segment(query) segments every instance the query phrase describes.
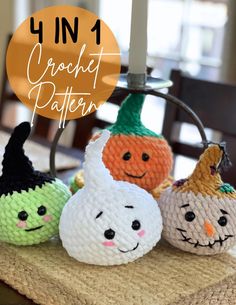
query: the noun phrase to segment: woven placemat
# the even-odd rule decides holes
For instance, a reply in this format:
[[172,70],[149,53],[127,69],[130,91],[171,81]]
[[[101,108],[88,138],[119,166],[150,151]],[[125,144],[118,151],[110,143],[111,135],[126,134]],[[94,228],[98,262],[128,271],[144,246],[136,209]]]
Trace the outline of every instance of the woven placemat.
[[44,244],[28,247],[18,247],[0,243],[0,278],[8,284],[39,304],[48,305],[106,305],[110,304],[119,305],[170,305],[200,304],[223,305],[236,304],[236,258],[231,254],[208,257],[198,256],[182,252],[162,242],[150,253],[137,261],[126,265],[110,267],[102,267],[87,265],[76,261],[68,256],[57,239]]

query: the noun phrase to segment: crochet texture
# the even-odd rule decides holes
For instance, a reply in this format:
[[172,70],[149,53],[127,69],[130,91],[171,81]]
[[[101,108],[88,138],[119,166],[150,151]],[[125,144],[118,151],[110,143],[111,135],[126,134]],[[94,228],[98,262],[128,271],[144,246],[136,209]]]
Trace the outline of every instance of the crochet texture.
[[164,226],[163,235],[166,240],[173,245],[183,250],[197,254],[210,255],[224,252],[236,244],[236,193],[233,187],[228,184],[224,184],[221,179],[220,171],[229,161],[223,145],[211,145],[202,155],[193,173],[188,179],[184,179],[177,181],[161,195],[160,202],[160,206],[162,213]]
[[172,168],[172,152],[166,140],[161,136],[146,128],[141,121],[141,113],[144,102],[144,95],[140,94],[130,94],[123,102],[119,111],[116,123],[108,128],[111,132],[111,136],[103,152],[103,161],[106,167],[110,170],[111,174],[115,180],[127,181],[135,184],[149,191],[153,190],[160,185],[163,181],[167,179]]
[[110,131],[105,130],[102,134],[96,141],[89,144],[86,149],[84,168],[84,172],[85,186],[74,195],[70,199],[63,210],[60,222],[60,235],[63,244],[69,255],[82,262],[100,265],[114,265],[126,263],[133,261],[151,250],[155,244],[159,241],[162,229],[162,220],[159,208],[156,202],[151,195],[144,190],[133,184],[127,182],[117,181],[113,180],[108,170],[104,165],[102,161],[102,152],[105,145],[109,138]]
[[3,173],[0,179],[0,240],[17,245],[29,245],[41,243],[47,240],[58,233],[59,218],[63,207],[71,195],[67,187],[61,181],[43,173],[34,170],[32,163],[24,153],[23,145],[30,132],[30,125],[27,121],[16,127],[6,147],[3,162]]

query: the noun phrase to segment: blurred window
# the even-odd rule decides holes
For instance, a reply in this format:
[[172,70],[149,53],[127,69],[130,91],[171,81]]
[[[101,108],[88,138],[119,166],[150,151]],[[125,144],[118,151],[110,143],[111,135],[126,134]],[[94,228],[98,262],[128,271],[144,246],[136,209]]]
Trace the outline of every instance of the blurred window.
[[[181,63],[184,70],[188,70],[194,75],[198,74],[201,65],[212,67],[219,67],[221,63],[220,57],[223,43],[224,27],[227,20],[227,0],[204,1],[190,0],[149,0],[148,38],[148,54],[153,63],[157,57],[176,61]],[[100,16],[111,27],[117,38],[123,53],[128,52],[129,44],[131,9],[131,0],[122,0],[116,1],[104,0],[100,0]]]

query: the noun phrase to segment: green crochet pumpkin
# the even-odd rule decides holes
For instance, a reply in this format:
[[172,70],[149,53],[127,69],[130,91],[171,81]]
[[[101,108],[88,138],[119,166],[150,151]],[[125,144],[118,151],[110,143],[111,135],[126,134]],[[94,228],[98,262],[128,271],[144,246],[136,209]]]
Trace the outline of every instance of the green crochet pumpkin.
[[58,228],[60,216],[63,208],[71,195],[67,187],[59,180],[53,178],[46,174],[34,170],[32,163],[24,153],[23,145],[30,133],[30,125],[27,121],[16,127],[6,147],[2,165],[3,165],[2,174],[0,178],[0,240],[17,245],[28,245],[37,244],[46,241],[58,233]]

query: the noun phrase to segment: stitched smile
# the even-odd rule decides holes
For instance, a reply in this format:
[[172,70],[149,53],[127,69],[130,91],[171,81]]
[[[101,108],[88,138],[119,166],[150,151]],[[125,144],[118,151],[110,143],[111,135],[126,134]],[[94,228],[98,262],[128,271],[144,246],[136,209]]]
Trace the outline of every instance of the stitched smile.
[[124,250],[118,249],[120,252],[125,253],[131,252],[137,249],[139,245],[139,243],[137,243],[137,245],[131,250]]
[[128,177],[140,179],[144,177],[146,173],[145,171],[142,175],[138,176],[133,175],[125,172],[125,173]]
[[219,235],[219,239],[213,241],[212,243],[210,242],[206,245],[200,244],[199,241],[195,242],[191,241],[191,238],[187,238],[184,234],[185,233],[187,233],[187,231],[179,228],[175,228],[181,233],[182,238],[184,238],[180,240],[188,243],[194,246],[194,248],[201,247],[206,247],[213,248],[213,246],[217,243],[219,243],[221,247],[223,244],[223,243],[231,237],[233,237],[233,235],[225,235],[225,237],[223,240]]
[[34,231],[42,228],[43,226],[44,225],[33,228],[29,229],[25,229],[25,231],[30,232],[30,231]]

